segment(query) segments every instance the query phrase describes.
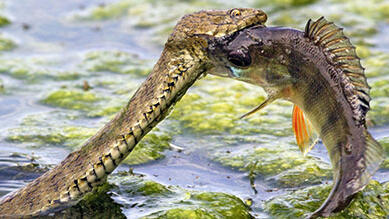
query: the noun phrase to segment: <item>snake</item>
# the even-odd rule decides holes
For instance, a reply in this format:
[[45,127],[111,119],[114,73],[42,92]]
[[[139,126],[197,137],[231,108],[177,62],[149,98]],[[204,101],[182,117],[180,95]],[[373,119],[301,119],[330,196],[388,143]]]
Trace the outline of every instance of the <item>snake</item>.
[[87,194],[96,190],[98,186],[105,182],[108,175],[127,157],[142,138],[161,121],[167,116],[173,105],[179,101],[195,81],[214,67],[208,53],[212,46],[209,42],[228,39],[249,27],[264,25],[268,17],[261,9],[240,8],[234,8],[227,10],[205,10],[186,15],[180,19],[169,36],[159,59],[146,79],[140,86],[135,93],[117,115],[82,145],[80,149],[71,153],[61,162],[56,166],[31,182],[24,187],[2,198],[0,202],[0,217],[13,217],[40,216],[59,211],[75,204]]

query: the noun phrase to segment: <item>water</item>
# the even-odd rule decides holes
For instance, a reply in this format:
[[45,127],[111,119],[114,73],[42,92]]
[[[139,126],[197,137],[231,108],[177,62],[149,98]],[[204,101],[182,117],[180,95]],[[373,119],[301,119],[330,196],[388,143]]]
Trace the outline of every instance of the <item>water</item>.
[[[136,55],[135,59],[145,60],[147,67],[158,58],[167,34],[178,16],[203,7],[210,8],[227,8],[233,6],[232,2],[224,4],[219,1],[213,1],[209,4],[202,1],[180,4],[183,10],[172,13],[171,20],[148,27],[141,27],[141,21],[134,22],[131,16],[119,16],[108,19],[75,19],[76,15],[85,14],[89,7],[96,6],[106,7],[110,2],[88,0],[81,3],[76,0],[60,1],[27,0],[11,1],[4,1],[5,8],[0,10],[11,19],[12,24],[1,28],[0,31],[16,42],[17,48],[2,53],[0,58],[4,60],[22,60],[27,63],[26,68],[33,73],[17,77],[17,62],[10,64],[10,69],[0,74],[0,82],[5,86],[5,93],[0,95],[0,197],[21,187],[61,161],[77,145],[87,139],[82,136],[73,141],[68,135],[53,136],[51,128],[60,132],[69,127],[81,127],[95,131],[109,120],[110,114],[101,117],[89,116],[87,111],[41,103],[53,91],[64,88],[80,89],[85,80],[93,86],[92,92],[105,100],[98,100],[94,108],[101,109],[110,104],[123,105],[145,76],[136,76],[103,70],[98,72],[88,69],[88,64],[85,60],[85,54],[91,51],[122,51]],[[115,177],[119,177],[118,172],[134,168],[135,173],[145,175],[145,179],[151,180],[167,186],[174,186],[191,191],[225,192],[236,196],[243,200],[252,199],[254,203],[251,212],[255,217],[268,217],[263,208],[263,202],[297,189],[293,187],[283,188],[269,180],[270,176],[259,174],[255,175],[256,194],[250,184],[250,173],[245,169],[215,161],[215,154],[225,153],[246,156],[245,150],[255,150],[267,144],[281,143],[289,146],[293,140],[290,131],[282,137],[275,133],[289,124],[290,109],[281,103],[277,108],[283,111],[276,116],[266,115],[260,118],[274,118],[276,124],[266,123],[274,133],[268,134],[254,131],[228,139],[226,136],[234,136],[227,130],[209,134],[191,129],[178,119],[180,132],[165,131],[177,126],[174,118],[158,126],[166,134],[172,137],[170,143],[182,147],[182,152],[172,148],[162,151],[163,157],[153,161],[137,165],[122,164],[114,173]],[[111,190],[112,198],[107,201],[121,208],[121,213],[129,217],[143,216],[158,209],[145,210],[141,207],[132,207],[134,203],[141,202],[122,190],[127,188],[114,178],[109,182],[119,187]],[[389,53],[386,37],[389,27],[388,23],[382,23],[377,34],[368,39],[379,45],[376,50]],[[144,15],[148,4],[155,5],[157,13],[174,7],[148,0],[146,6],[136,4],[128,9],[129,13]],[[206,96],[210,94],[211,88],[218,79],[213,79],[209,82],[201,82],[190,93]],[[328,164],[329,160],[324,146],[320,143],[311,153],[316,162],[323,161]],[[375,139],[389,138],[389,126],[384,124],[370,129]],[[61,79],[56,78],[62,71],[78,73],[76,80]],[[388,182],[388,171],[382,170],[373,178],[381,182]],[[275,24],[283,24],[280,14],[287,13],[278,8],[273,15]],[[246,125],[253,130],[257,123],[250,126],[243,121],[240,128],[245,129]],[[20,137],[25,132],[24,140],[10,140],[10,136]],[[246,5],[264,4],[245,0]],[[231,87],[242,86],[237,82],[231,82]],[[316,5],[309,10],[318,10]],[[50,136],[55,139],[47,140]],[[273,6],[267,5],[271,10]],[[180,199],[176,197],[171,200]]]

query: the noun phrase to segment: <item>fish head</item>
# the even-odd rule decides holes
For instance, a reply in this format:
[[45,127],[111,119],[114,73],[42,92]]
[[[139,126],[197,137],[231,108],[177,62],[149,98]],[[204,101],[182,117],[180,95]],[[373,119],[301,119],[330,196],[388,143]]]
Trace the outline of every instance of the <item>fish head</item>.
[[219,39],[209,43],[210,46],[208,52],[213,65],[208,72],[210,74],[234,79],[242,81],[262,87],[266,90],[269,89],[273,90],[275,89],[279,90],[290,84],[292,77],[288,70],[287,61],[287,57],[284,50],[281,51],[272,41],[272,32],[268,31],[268,27],[257,25],[243,30],[228,38],[219,40]]

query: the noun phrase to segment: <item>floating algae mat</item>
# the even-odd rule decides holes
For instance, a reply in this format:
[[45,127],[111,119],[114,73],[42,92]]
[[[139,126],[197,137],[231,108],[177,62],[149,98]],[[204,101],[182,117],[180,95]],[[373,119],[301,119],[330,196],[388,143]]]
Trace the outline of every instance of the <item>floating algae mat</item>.
[[[310,0],[242,1],[236,4],[218,0],[168,1],[146,0],[120,0],[103,2],[74,0],[51,2],[36,0],[9,1],[0,2],[0,196],[24,185],[55,165],[89,138],[121,109],[146,77],[160,54],[163,44],[178,19],[185,14],[203,9],[243,7],[261,8],[269,15],[267,26],[282,25],[302,30],[309,18],[315,19],[322,16],[345,28],[345,32],[356,46],[371,87],[371,109],[367,117],[369,129],[386,150],[388,157],[374,178],[345,211],[332,218],[382,218],[389,214],[388,196],[389,192],[389,64],[389,2],[383,0],[369,1]],[[133,152],[97,192],[89,195],[80,203],[62,213],[66,216],[153,218],[297,218],[316,209],[327,196],[331,188],[332,171],[325,147],[319,143],[305,158],[299,151],[293,135],[291,118],[292,104],[284,101],[277,101],[252,117],[242,120],[238,117],[265,100],[265,92],[259,88],[235,81],[209,76],[196,83],[175,107],[171,114],[143,139]]]

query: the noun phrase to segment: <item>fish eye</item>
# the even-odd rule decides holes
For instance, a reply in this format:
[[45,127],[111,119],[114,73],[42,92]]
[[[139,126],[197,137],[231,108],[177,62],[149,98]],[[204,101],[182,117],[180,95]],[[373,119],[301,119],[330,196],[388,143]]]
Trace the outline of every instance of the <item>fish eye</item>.
[[234,9],[230,11],[230,16],[234,18],[237,17],[239,17],[241,14],[240,10],[236,9]]
[[232,52],[228,54],[227,59],[227,60],[235,66],[240,67],[248,67],[251,63],[251,59],[250,54],[239,51],[237,52]]

